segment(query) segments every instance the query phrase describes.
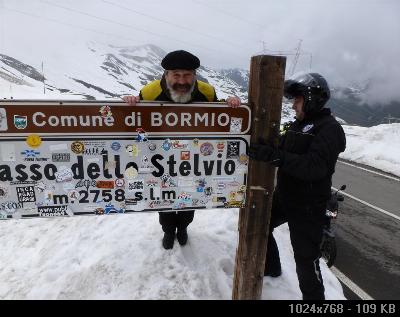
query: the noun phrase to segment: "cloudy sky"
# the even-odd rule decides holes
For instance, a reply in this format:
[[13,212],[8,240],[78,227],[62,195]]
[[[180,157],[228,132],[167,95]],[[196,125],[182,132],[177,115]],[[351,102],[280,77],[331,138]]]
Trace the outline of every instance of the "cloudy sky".
[[343,83],[362,83],[370,79],[374,80],[371,97],[390,100],[400,99],[398,84],[400,77],[400,0],[217,0],[10,0],[0,0],[0,51],[21,57],[33,50],[67,50],[72,48],[74,43],[92,40],[102,43],[126,46],[153,43],[168,51],[178,49],[190,50],[199,56],[203,65],[216,68],[239,67],[248,69],[251,55],[287,53],[287,73],[292,70],[295,51],[301,40],[301,54],[294,71],[315,71],[324,74],[332,84]]

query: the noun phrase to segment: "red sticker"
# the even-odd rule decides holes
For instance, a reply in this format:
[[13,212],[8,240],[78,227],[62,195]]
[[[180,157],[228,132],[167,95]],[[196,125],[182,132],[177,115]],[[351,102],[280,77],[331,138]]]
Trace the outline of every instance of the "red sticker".
[[96,187],[98,188],[109,189],[113,189],[115,184],[114,181],[96,181]]

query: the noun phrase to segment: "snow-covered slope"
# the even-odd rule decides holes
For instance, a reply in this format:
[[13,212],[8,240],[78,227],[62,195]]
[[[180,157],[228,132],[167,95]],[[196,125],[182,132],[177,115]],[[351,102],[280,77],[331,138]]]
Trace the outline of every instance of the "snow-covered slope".
[[350,126],[344,125],[343,127],[346,134],[347,144],[346,151],[339,156],[341,157],[356,162],[371,166],[395,175],[400,176],[400,123],[394,123],[392,124],[384,124],[368,128],[355,126]]
[[[238,240],[238,209],[220,210],[197,210],[193,223],[188,228],[189,237],[188,244],[182,248],[176,241],[173,250],[164,250],[161,245],[162,233],[157,213],[150,213],[93,217],[83,217],[0,221],[0,239],[3,241],[0,254],[0,299],[193,299],[231,299],[235,261],[236,248]],[[263,284],[262,299],[301,299],[287,225],[281,225],[274,232],[280,251],[283,274],[278,278],[265,277]],[[320,261],[326,292],[326,299],[345,299],[339,282],[323,261]]]
[[[22,61],[0,53],[0,98],[28,99],[32,98],[51,99],[101,99],[118,98],[122,95],[131,94],[137,94],[143,85],[153,80],[161,77],[163,70],[160,65],[162,58],[166,55],[165,51],[154,45],[148,45],[133,47],[122,47],[106,46],[94,43],[89,43],[85,46],[72,47],[70,52],[61,52],[44,56],[31,56]],[[221,72],[202,66],[198,71],[199,78],[208,82],[216,87],[219,98],[223,98],[235,94],[245,100],[247,90]]]

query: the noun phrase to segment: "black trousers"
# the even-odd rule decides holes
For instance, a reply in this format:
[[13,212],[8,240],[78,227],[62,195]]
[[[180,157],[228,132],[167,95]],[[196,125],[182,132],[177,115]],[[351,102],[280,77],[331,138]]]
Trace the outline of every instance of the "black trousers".
[[159,212],[159,221],[162,227],[162,230],[166,233],[175,233],[177,229],[178,231],[186,228],[193,221],[194,215],[194,210],[181,210],[183,211],[171,212]]
[[271,218],[270,231],[268,239],[267,252],[265,267],[266,271],[273,271],[277,270],[281,267],[278,248],[275,240],[273,236],[273,229],[282,224],[288,222],[290,234],[290,238],[293,249],[300,289],[304,300],[321,300],[325,299],[323,281],[319,264],[319,260],[321,256],[320,248],[325,218],[326,203],[313,204],[312,206],[289,206],[283,203],[282,199],[278,198],[278,195],[274,195]]

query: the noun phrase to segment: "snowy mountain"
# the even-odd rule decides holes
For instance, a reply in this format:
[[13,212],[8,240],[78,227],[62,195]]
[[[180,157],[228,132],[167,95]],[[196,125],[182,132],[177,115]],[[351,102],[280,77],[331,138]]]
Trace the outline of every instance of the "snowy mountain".
[[[106,46],[93,43],[88,43],[86,47],[78,51],[74,50],[70,55],[66,54],[60,60],[60,56],[52,55],[41,57],[32,65],[28,63],[6,55],[0,54],[0,76],[1,98],[37,98],[46,99],[50,98],[77,99],[103,99],[118,98],[122,95],[131,94],[137,94],[143,85],[153,80],[161,77],[163,70],[160,65],[162,58],[166,55],[165,51],[154,45],[149,45],[133,47],[122,47]],[[224,73],[202,66],[198,71],[199,78],[215,86],[221,99],[233,94],[239,95],[242,99],[246,99],[247,87],[245,88]],[[44,71],[42,72],[41,65],[43,61]]]
[[233,69],[222,69],[220,70],[221,74],[229,78],[235,82],[240,86],[247,92],[247,90],[249,83],[249,71],[241,69],[235,68],[231,68]]
[[[166,55],[165,51],[157,46],[149,44],[141,46],[125,47],[119,47],[91,42],[82,45],[72,45],[69,51],[56,52],[44,49],[39,55],[27,54],[22,52],[19,57],[0,54],[0,99],[78,99],[93,100],[118,99],[123,95],[133,94],[137,95],[142,87],[149,82],[162,76],[163,70],[160,65],[162,58]],[[332,97],[328,104],[333,113],[348,123],[364,126],[370,126],[385,122],[385,118],[389,116],[400,117],[399,103],[394,102],[386,105],[369,105],[365,104],[367,88],[373,84],[368,82],[347,87],[332,87]],[[218,97],[223,99],[231,95],[237,95],[246,103],[249,80],[249,71],[235,68],[216,70],[203,65],[198,70],[199,79],[212,84],[216,89]],[[282,112],[282,122],[292,120],[294,113],[289,105],[284,101]]]
[[[19,59],[0,53],[0,99],[78,99],[93,100],[118,99],[123,95],[133,94],[137,95],[142,87],[149,82],[162,76],[163,70],[160,64],[167,52],[154,45],[148,45],[132,47],[119,47],[103,45],[91,42],[83,46],[72,47],[70,52],[61,52],[44,56],[25,56]],[[202,65],[197,72],[198,78],[213,85],[216,89],[218,97],[222,99],[232,95],[237,95],[246,103],[247,95],[249,71],[239,69],[228,69],[216,70]],[[283,122],[288,120],[294,116],[290,106],[283,104]]]
[[384,123],[390,123],[390,119],[394,122],[400,122],[400,101],[377,102],[370,98],[371,92],[370,88],[371,82],[345,87],[336,87],[332,91],[332,96],[328,104],[334,113],[348,123],[366,127],[375,126]]

